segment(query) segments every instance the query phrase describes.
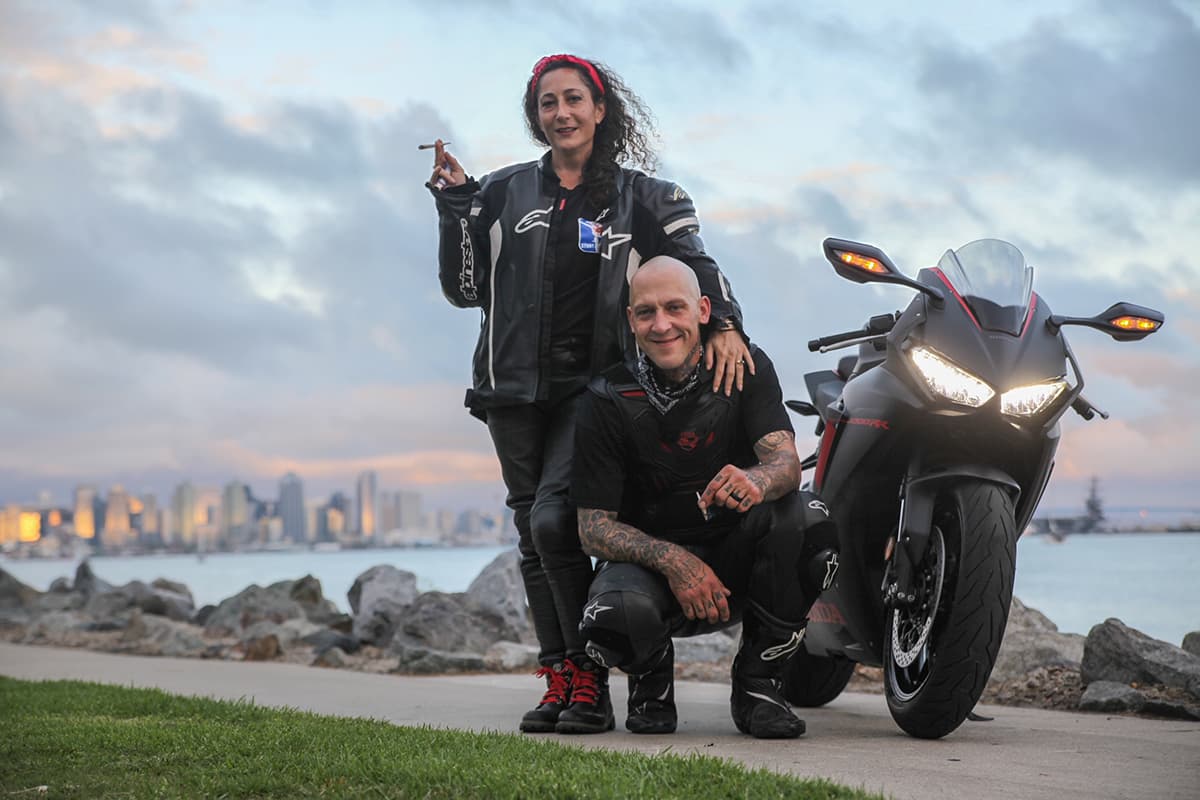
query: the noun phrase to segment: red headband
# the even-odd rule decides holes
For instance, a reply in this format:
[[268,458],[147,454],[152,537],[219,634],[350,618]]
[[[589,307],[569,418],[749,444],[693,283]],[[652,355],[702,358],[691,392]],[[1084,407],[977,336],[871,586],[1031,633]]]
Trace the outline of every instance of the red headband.
[[584,68],[601,95],[605,95],[605,88],[595,67],[587,60],[568,54],[556,54],[543,57],[534,65],[530,85],[531,92],[536,91],[536,85],[542,75],[552,63],[563,61]]

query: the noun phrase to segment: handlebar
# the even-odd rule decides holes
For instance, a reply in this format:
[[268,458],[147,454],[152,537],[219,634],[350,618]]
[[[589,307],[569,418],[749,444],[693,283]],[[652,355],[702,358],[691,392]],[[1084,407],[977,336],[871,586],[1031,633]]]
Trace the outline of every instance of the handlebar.
[[861,328],[856,330],[818,338],[808,342],[808,348],[811,352],[815,352],[821,349],[821,348],[870,335]]
[[1093,405],[1080,394],[1071,402],[1071,408],[1085,420],[1091,420],[1098,414],[1104,419],[1108,420],[1109,414],[1098,408]]
[[899,317],[899,312],[894,313],[872,316],[866,325],[856,330],[831,335],[810,340],[807,346],[811,353],[822,349],[853,340],[860,339],[867,340],[879,337],[891,331]]

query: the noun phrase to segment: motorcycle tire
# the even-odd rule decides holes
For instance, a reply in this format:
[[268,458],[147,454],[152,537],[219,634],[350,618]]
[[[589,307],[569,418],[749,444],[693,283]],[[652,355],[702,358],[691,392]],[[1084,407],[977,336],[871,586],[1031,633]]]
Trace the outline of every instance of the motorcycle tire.
[[802,645],[790,659],[784,670],[783,694],[789,703],[798,707],[813,708],[825,705],[840,695],[853,675],[855,662],[842,658],[809,654]]
[[916,567],[918,600],[906,608],[890,610],[885,628],[884,671],[885,694],[892,717],[903,730],[916,738],[937,739],[951,733],[963,722],[979,700],[993,668],[1005,629],[1014,585],[1016,536],[1013,502],[1009,494],[997,484],[980,481],[965,481],[947,486],[935,499],[932,531],[925,558]]

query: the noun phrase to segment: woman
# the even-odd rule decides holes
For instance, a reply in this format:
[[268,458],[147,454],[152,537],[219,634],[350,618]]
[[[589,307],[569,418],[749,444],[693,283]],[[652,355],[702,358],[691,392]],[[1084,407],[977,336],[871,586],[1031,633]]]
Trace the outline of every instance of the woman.
[[562,53],[539,59],[525,88],[524,111],[530,135],[549,149],[540,160],[502,168],[476,182],[438,139],[430,183],[439,216],[439,275],[445,295],[453,305],[483,309],[483,324],[474,356],[472,388],[465,404],[489,426],[518,530],[522,574],[540,648],[538,676],[547,679],[547,689],[539,705],[524,715],[519,728],[525,732],[591,733],[614,727],[605,667],[588,656],[578,627],[592,574],[591,560],[581,551],[574,508],[568,498],[577,401],[591,377],[635,351],[625,314],[629,276],[643,260],[665,253],[691,265],[713,306],[713,321],[706,349],[706,365],[714,370],[713,390],[729,392],[753,364],[741,332],[740,309],[716,263],[704,252],[693,202],[678,186],[621,166],[622,161],[652,167],[647,114],[639,99],[604,65]]

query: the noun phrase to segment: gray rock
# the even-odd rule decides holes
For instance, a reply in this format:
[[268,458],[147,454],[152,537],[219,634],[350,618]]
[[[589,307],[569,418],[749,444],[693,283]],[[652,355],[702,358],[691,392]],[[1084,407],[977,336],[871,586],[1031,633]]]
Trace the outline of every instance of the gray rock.
[[247,640],[243,642],[244,660],[249,661],[261,661],[272,660],[278,657],[282,652],[279,640],[273,633],[261,637]]
[[201,635],[199,630],[194,626],[158,616],[141,613],[140,609],[135,609],[130,617],[129,623],[122,635],[122,641],[130,644],[133,651],[145,654],[173,657],[192,657],[205,656],[209,648],[209,644]]
[[0,609],[26,608],[32,605],[41,597],[42,593],[35,589],[21,582],[4,570],[0,568]]
[[71,592],[72,588],[71,581],[65,577],[60,577],[53,580],[47,592],[59,594]]
[[1200,631],[1193,631],[1185,635],[1182,641],[1182,649],[1196,656],[1200,656]]
[[167,617],[180,622],[190,621],[194,611],[191,596],[137,581],[132,581],[124,585],[104,591],[94,591],[90,594],[76,593],[60,597],[74,597],[87,599],[84,607],[85,613],[98,620],[105,620],[124,614],[131,608],[136,607],[146,613]]
[[161,577],[156,579],[151,583],[151,587],[181,595],[186,596],[193,606],[194,604],[194,596],[188,587],[182,583],[169,580]]
[[1009,616],[1006,627],[1006,634],[1015,631],[1058,632],[1058,626],[1038,610],[1027,606],[1016,596],[1011,599]]
[[509,641],[500,641],[493,644],[483,655],[483,663],[486,669],[496,671],[536,670],[539,665],[538,659],[539,651],[538,646]]
[[364,642],[384,645],[389,642],[407,607],[415,601],[418,595],[415,574],[387,565],[376,565],[357,577],[347,595],[353,614],[352,635]]
[[6,609],[0,608],[0,633],[7,634],[14,640],[19,637],[24,637],[25,627],[30,621],[33,616],[29,610],[21,608],[12,608]]
[[1087,637],[1080,669],[1082,682],[1087,685],[1095,681],[1113,681],[1126,684],[1160,684],[1187,690],[1200,699],[1195,687],[1200,686],[1200,658],[1176,646],[1152,638],[1123,624],[1119,619],[1111,618],[1092,628]]
[[77,568],[73,584],[73,591],[81,593],[86,597],[94,595],[113,591],[116,587],[101,579],[95,575],[91,568],[89,560],[85,559]]
[[62,593],[58,592],[47,592],[36,599],[30,606],[30,610],[37,614],[55,611],[79,610],[84,606],[86,599],[82,594],[73,592]]
[[1079,705],[1080,710],[1108,712],[1119,711],[1139,712],[1146,702],[1146,697],[1139,691],[1123,683],[1103,680],[1098,680],[1089,684],[1083,693]]
[[280,623],[276,623],[266,620],[261,620],[244,629],[241,635],[241,641],[243,645],[247,645],[254,640],[263,638],[267,636],[274,636],[281,651],[287,651],[304,638],[325,629],[303,618],[293,618]]
[[115,589],[109,591],[99,592],[88,595],[83,610],[85,614],[97,621],[109,620],[125,613],[136,606],[134,595],[122,589]]
[[438,592],[428,592],[420,595],[407,609],[389,644],[390,648],[417,647],[452,653],[467,653],[482,655],[495,641],[516,639],[515,635],[501,619],[480,613],[472,613],[466,606],[463,595]]
[[323,629],[302,637],[302,642],[310,646],[318,653],[336,647],[346,654],[357,652],[361,647],[361,643],[354,637],[341,632],[329,629]]
[[70,611],[57,611],[44,614],[32,620],[27,627],[23,643],[52,643],[61,642],[71,634],[80,632],[85,630],[87,625],[94,622],[78,612]]
[[1196,705],[1167,699],[1148,697],[1141,710],[1142,714],[1151,714],[1175,719],[1194,720],[1200,720],[1200,705]]
[[349,621],[349,617],[341,612],[332,601],[324,597],[320,581],[310,574],[294,581],[288,589],[289,597],[299,603],[304,609],[306,618],[311,622],[324,626],[335,626]]
[[1083,657],[1085,639],[1082,635],[1060,633],[1055,624],[1037,610],[1027,607],[1017,598],[1013,596],[1005,634],[989,681],[996,683],[1021,677],[1039,668],[1059,666],[1078,669]]
[[346,666],[346,653],[338,647],[334,646],[320,651],[312,663],[312,666],[332,668],[340,668]]
[[178,622],[190,622],[195,612],[193,599],[190,593],[184,587],[184,592],[179,592],[159,585],[159,580],[148,586],[142,585],[136,599],[137,604],[141,610],[148,614],[167,617]]
[[305,609],[300,603],[288,596],[291,582],[287,581],[264,588],[253,584],[236,595],[221,602],[208,616],[203,627],[209,635],[237,635],[257,622],[266,621],[281,623],[289,619],[306,618]]
[[121,631],[125,630],[129,627],[130,621],[129,615],[88,622],[81,629],[88,632],[100,632]]
[[476,672],[485,670],[482,656],[475,654],[440,651],[418,646],[397,646],[390,654],[398,658],[398,663],[395,672],[410,674],[439,674],[451,672]]
[[208,620],[215,611],[218,606],[211,604],[206,604],[196,611],[191,620],[192,624],[198,625],[202,627],[206,625]]
[[520,556],[518,551],[514,548],[499,555],[481,571],[466,590],[466,605],[469,610],[496,617],[502,620],[515,635],[515,640],[528,644],[537,644],[536,637],[526,599],[523,581],[520,571]]
[[738,642],[728,636],[723,632],[719,631],[685,638],[674,639],[675,655],[676,664],[691,663],[718,663],[733,657],[738,647]]

